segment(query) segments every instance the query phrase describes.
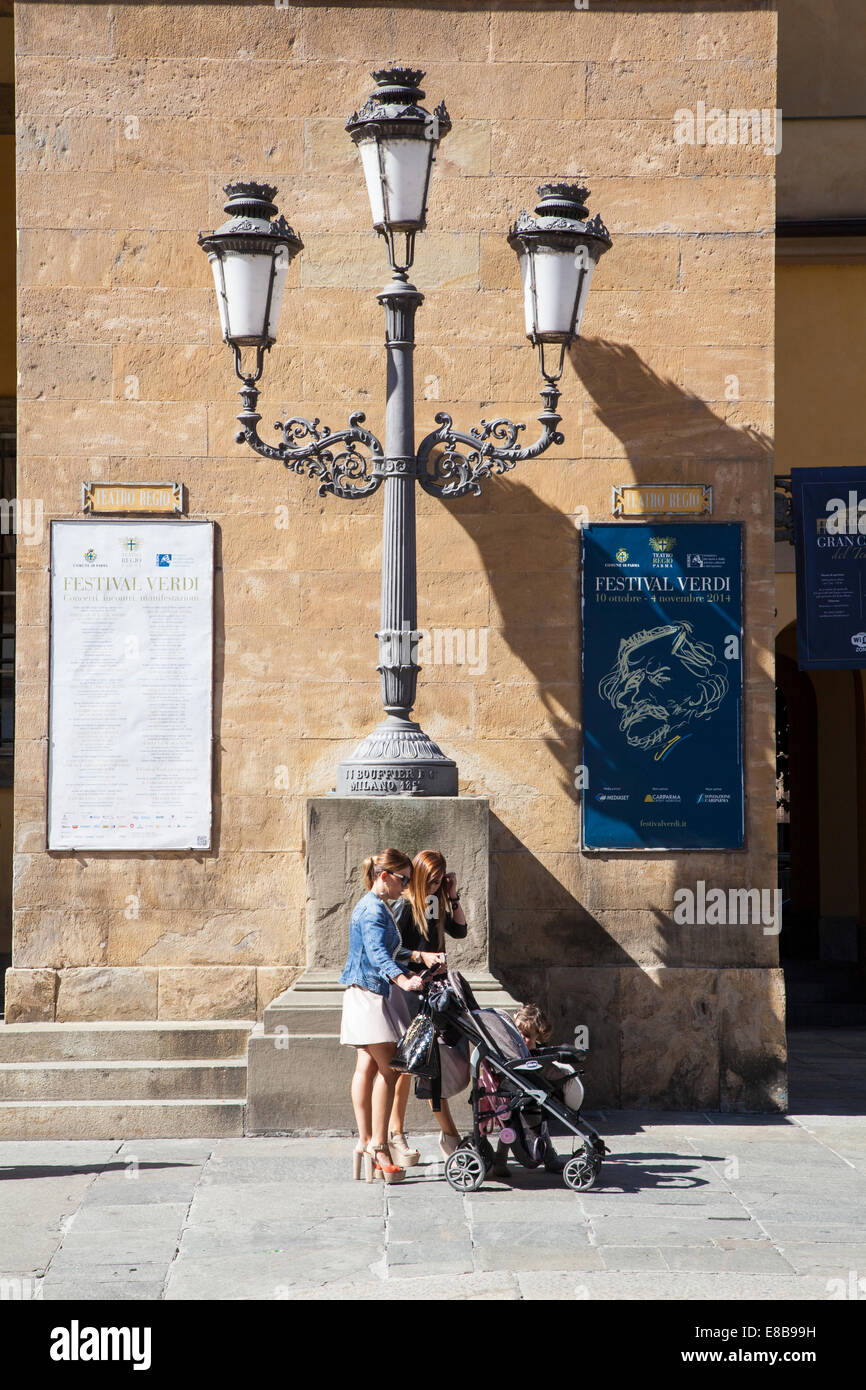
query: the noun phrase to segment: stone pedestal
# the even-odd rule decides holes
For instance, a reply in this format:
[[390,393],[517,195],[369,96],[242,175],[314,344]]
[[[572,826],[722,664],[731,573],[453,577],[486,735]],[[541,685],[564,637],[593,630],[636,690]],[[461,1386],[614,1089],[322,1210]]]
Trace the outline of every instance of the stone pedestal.
[[[311,798],[306,804],[307,968],[301,977],[266,1008],[263,1023],[249,1039],[247,1132],[257,1134],[330,1130],[352,1132],[354,1123],[348,1090],[356,1052],[339,1044],[343,988],[338,982],[347,956],[349,923],[353,908],[365,891],[360,868],[365,857],[392,846],[412,857],[421,849],[440,849],[458,880],[469,931],[465,940],[448,942],[449,965],[466,976],[481,1007],[517,1007],[491,971],[489,929],[489,803],[485,797],[358,797]],[[412,1097],[407,1124],[409,1132],[429,1131],[438,1127],[428,1105]],[[451,1103],[456,1121],[465,1129],[470,1109],[464,1101]]]

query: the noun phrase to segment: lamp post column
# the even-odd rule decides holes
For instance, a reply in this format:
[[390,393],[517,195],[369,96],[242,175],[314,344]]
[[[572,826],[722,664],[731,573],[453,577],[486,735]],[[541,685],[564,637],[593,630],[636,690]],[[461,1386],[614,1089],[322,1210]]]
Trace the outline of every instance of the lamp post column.
[[385,309],[387,359],[383,521],[382,548],[381,616],[379,633],[379,670],[383,704],[387,715],[406,722],[409,718],[416,694],[418,663],[415,496],[414,391],[413,357],[414,349],[414,316],[424,297],[411,285],[396,279],[377,297]]
[[415,500],[415,482],[418,468],[415,445],[413,353],[415,313],[424,296],[397,270],[391,283],[377,297],[385,309],[387,366],[386,389],[385,456],[377,470],[384,474],[381,607],[378,637],[381,693],[386,717],[338,767],[338,794],[378,793],[456,796],[458,789],[457,767],[411,718],[419,673],[418,654]]

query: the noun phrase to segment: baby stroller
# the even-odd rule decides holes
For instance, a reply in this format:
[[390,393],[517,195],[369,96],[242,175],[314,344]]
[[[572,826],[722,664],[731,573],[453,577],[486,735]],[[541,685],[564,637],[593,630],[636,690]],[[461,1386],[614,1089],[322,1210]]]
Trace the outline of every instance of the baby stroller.
[[546,1047],[531,1053],[518,1029],[505,1011],[479,1007],[468,984],[459,973],[453,971],[428,983],[427,992],[433,1022],[442,1040],[453,1045],[463,1038],[469,1045],[473,1131],[446,1160],[445,1177],[454,1190],[464,1194],[479,1189],[498,1161],[487,1134],[498,1128],[501,1160],[508,1148],[523,1167],[538,1167],[551,1149],[546,1117],[553,1116],[581,1141],[581,1147],[564,1162],[561,1173],[566,1186],[578,1192],[594,1186],[605,1154],[610,1152],[597,1133],[579,1115],[583,1093],[579,1068],[587,1052],[568,1046]]

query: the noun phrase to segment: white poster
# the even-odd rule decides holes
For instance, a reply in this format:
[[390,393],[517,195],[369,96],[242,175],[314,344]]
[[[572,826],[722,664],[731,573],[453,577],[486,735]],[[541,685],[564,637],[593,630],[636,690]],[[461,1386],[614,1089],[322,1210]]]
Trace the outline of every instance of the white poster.
[[213,616],[213,522],[90,519],[52,522],[48,849],[206,849],[211,847]]

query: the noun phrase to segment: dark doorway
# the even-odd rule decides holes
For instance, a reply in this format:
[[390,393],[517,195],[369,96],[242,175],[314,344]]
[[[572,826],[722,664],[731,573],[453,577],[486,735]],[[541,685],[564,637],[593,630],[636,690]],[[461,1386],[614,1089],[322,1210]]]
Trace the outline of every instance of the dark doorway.
[[818,959],[820,905],[817,734],[817,707],[814,688],[808,674],[800,671],[791,657],[776,653],[776,741],[777,833],[779,878],[783,907],[780,955],[788,959]]

